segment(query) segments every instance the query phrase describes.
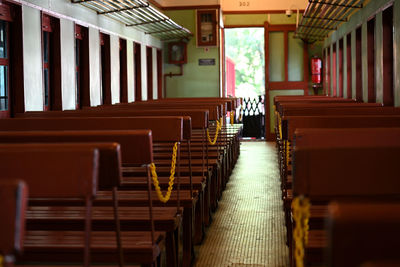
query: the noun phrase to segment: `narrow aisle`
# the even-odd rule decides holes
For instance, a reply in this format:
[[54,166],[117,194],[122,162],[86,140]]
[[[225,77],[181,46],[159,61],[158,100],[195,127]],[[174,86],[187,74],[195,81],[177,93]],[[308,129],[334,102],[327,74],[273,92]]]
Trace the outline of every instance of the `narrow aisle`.
[[285,237],[286,233],[279,181],[279,172],[277,164],[275,143],[269,142],[241,142],[241,153],[219,204],[217,211],[214,215],[212,225],[207,231],[206,238],[198,249],[198,258],[194,267],[229,267],[268,266],[289,266],[288,257],[288,250],[285,244]]

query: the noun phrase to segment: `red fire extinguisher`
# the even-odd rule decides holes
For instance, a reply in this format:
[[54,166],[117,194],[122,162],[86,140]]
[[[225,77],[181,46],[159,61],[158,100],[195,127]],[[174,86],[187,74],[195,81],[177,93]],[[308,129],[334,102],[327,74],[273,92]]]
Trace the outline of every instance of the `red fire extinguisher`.
[[322,61],[320,57],[314,56],[311,60],[311,67],[312,81],[313,87],[319,87],[321,86],[322,76]]

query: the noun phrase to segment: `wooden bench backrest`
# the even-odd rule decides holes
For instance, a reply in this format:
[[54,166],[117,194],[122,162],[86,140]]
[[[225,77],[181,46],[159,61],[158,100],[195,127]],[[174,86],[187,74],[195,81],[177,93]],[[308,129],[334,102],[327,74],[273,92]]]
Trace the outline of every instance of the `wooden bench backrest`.
[[[153,103],[152,104],[135,102],[137,104],[131,103],[120,103],[113,105],[104,105],[96,107],[91,107],[87,109],[95,109],[106,110],[104,109],[119,107],[117,108],[137,109],[141,109],[139,110],[146,109],[208,109],[210,113],[209,114],[209,120],[216,120],[223,116],[222,114],[227,114],[222,112],[224,109],[222,104],[198,103]],[[216,111],[213,110],[216,109]]]
[[[45,130],[125,130],[148,129],[152,130],[152,139],[159,141],[183,141],[183,117],[174,116],[162,117],[163,116],[153,117],[149,116],[147,117],[68,117],[46,118],[7,119],[4,120],[0,125],[0,130],[5,131],[10,130],[14,131]],[[190,120],[187,116],[185,119]]]
[[25,214],[27,205],[28,191],[28,187],[22,180],[14,179],[9,179],[2,177],[0,180],[0,208],[1,212],[0,227],[0,255],[8,255],[22,250],[25,230]]
[[234,106],[232,99],[212,98],[163,98],[165,99],[153,100],[149,102],[162,103],[179,103],[192,104],[201,103],[218,104],[222,104],[224,107],[224,112],[231,111]]
[[[399,247],[400,227],[400,202],[395,203],[391,202],[387,203],[371,202],[356,203],[332,203],[329,207],[328,221],[327,225],[328,237],[328,247],[327,260],[328,266],[334,267],[351,266],[399,266],[400,260]],[[377,263],[384,263],[397,262],[397,264],[389,265],[381,265]],[[368,261],[371,265],[365,265]],[[372,265],[374,263],[378,265]]]
[[297,108],[312,108],[319,109],[347,107],[348,108],[372,107],[382,107],[382,103],[369,103],[347,102],[299,102],[301,103],[295,102],[283,102],[285,103],[280,103],[276,108],[277,112],[278,110],[279,115],[284,116],[286,110],[290,110],[292,108],[296,109]]
[[[305,104],[317,104],[321,105],[328,104],[343,104],[347,103],[352,104],[358,103],[357,102],[351,99],[343,99],[337,98],[339,99],[333,98],[326,98],[328,99],[308,100],[299,100],[301,99],[288,100],[277,102],[275,106],[277,110],[281,111],[280,110],[283,105],[287,105]],[[372,103],[375,104],[377,103]]]
[[[320,133],[317,129],[302,129],[297,132],[292,158],[293,172],[293,194],[309,196],[313,200],[328,200],[334,198],[383,197],[400,197],[400,179],[398,179],[398,156],[400,152],[400,128],[384,129],[348,129],[338,130],[330,135],[324,135],[329,129]],[[325,136],[327,140],[335,134],[339,135],[334,140],[322,141]]]
[[287,116],[282,118],[282,138],[285,140],[293,140],[293,136],[296,129],[301,128],[366,128],[377,127],[381,128],[384,127],[388,128],[395,127],[400,127],[400,115],[365,116],[359,115],[357,116]]
[[[202,127],[203,123],[208,127],[208,120],[216,120],[218,117],[218,106],[200,106],[193,108],[182,108],[172,109],[164,107],[165,108],[152,107],[148,108],[132,107],[128,107],[124,106],[114,105],[107,108],[103,109],[99,113],[99,108],[92,108],[81,110],[52,111],[48,111],[42,112],[34,111],[22,113],[17,113],[15,117],[19,118],[42,117],[73,117],[86,116],[87,113],[92,114],[95,116],[103,117],[112,116],[113,112],[119,113],[123,116],[137,116],[136,112],[141,113],[145,112],[147,114],[144,116],[153,116],[161,112],[166,112],[164,116],[177,115],[184,116],[188,116],[192,117],[192,128]],[[202,113],[203,111],[207,113],[205,118],[206,122],[203,122],[202,116],[197,116],[198,112]],[[181,115],[180,112],[185,112]],[[175,111],[179,113],[177,113],[176,115]],[[156,113],[154,115],[151,113]]]
[[[277,95],[279,96],[275,96],[273,100],[274,102],[274,104],[287,100],[301,99],[304,100],[316,100],[320,99],[333,98],[329,96],[320,95],[322,96],[317,95],[319,96],[311,95],[313,96],[297,95]],[[342,99],[344,98],[339,98]]]
[[53,149],[55,148],[32,146],[28,144],[23,146],[6,144],[7,145],[0,145],[0,172],[3,177],[21,179],[28,183],[30,197],[59,198],[80,198],[84,199],[96,196],[98,173],[98,162],[99,154],[97,149],[89,148],[83,148],[78,145],[72,145],[69,147]]
[[328,115],[332,116],[345,115],[400,115],[400,108],[394,107],[374,107],[366,106],[360,105],[362,106],[344,107],[329,107],[317,108],[313,106],[308,106],[294,107],[288,108],[283,110],[283,116],[317,116]]
[[119,143],[121,147],[122,164],[139,165],[149,164],[153,162],[152,143],[152,136],[150,130],[108,130],[96,131],[91,131],[6,131],[0,132],[0,143],[30,143],[34,142],[39,143],[47,143],[64,142],[68,143],[81,142],[112,142]]
[[[118,118],[123,117],[128,119],[120,120],[119,123],[113,123],[101,126],[101,129],[120,129],[147,129],[144,127],[151,127],[147,124],[154,122],[154,118],[159,117],[165,118],[165,116],[178,117],[176,116],[182,117],[183,121],[182,135],[183,139],[190,140],[192,133],[192,120],[190,116],[182,115],[178,114],[178,112],[169,114],[163,113],[162,111],[152,112],[148,113],[144,111],[137,112],[112,110],[101,111],[88,109],[89,110],[60,111],[38,112],[31,112],[23,113],[17,116],[17,119],[42,119],[77,118],[83,119],[96,118]],[[157,141],[165,140],[165,138],[174,138],[177,136],[167,137],[166,134],[172,133],[170,132],[159,131],[160,128],[156,126],[162,126],[171,129],[170,126],[165,125],[170,121],[163,120],[162,124],[156,123],[151,129],[157,133]],[[143,122],[134,124],[128,123],[129,127],[124,126],[124,122],[132,119],[143,120],[145,116],[150,118],[149,122],[143,124]],[[43,126],[44,121],[40,122],[37,125],[30,128],[35,129],[56,129],[63,126],[55,126],[47,125]],[[19,126],[10,126],[18,124],[17,122],[7,123],[4,130],[9,126],[14,128],[14,130],[25,130]],[[198,113],[195,113],[198,125],[199,124],[200,118]],[[98,125],[94,128],[100,127]],[[173,122],[172,127],[175,125]],[[201,114],[201,115],[205,116],[205,114]],[[51,120],[47,121],[51,123]]]
[[98,176],[98,186],[100,190],[110,190],[114,187],[120,185],[122,180],[122,169],[121,171],[122,164],[120,148],[119,144],[115,142],[89,142],[87,143],[31,143],[27,144],[25,143],[17,144],[19,143],[9,144],[0,144],[0,147],[5,147],[9,146],[15,148],[22,148],[28,146],[32,149],[36,148],[38,149],[42,148],[53,149],[67,149],[72,146],[91,149],[97,149],[99,153]]

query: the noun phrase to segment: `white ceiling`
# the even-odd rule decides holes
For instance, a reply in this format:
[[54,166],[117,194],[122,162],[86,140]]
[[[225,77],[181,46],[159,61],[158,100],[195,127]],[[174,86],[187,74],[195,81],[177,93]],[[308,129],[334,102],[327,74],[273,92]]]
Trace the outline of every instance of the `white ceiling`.
[[261,10],[274,10],[301,9],[305,9],[308,3],[308,0],[154,0],[163,6],[167,7],[174,6],[186,6],[209,5],[221,5],[223,11],[238,11]]

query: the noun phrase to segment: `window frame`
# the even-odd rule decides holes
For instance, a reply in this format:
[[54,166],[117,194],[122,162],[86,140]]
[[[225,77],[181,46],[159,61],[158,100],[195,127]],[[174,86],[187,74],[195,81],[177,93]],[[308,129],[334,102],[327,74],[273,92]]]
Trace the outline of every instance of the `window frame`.
[[394,9],[393,4],[382,11],[382,15],[383,43],[383,79],[383,106],[394,106],[394,38],[393,34],[394,18]]
[[142,91],[141,93],[142,87],[142,83],[141,72],[142,74],[141,65],[141,44],[139,43],[133,42],[134,50],[134,72],[135,86],[134,90],[135,94],[135,101],[142,101]]
[[147,100],[153,100],[153,55],[152,51],[153,51],[152,47],[148,46],[146,46],[146,66],[147,84]]
[[367,84],[368,92],[367,102],[370,103],[375,103],[376,101],[376,95],[375,74],[375,51],[376,47],[375,42],[375,32],[376,24],[375,26],[376,21],[375,17],[372,17],[367,23],[367,57],[368,65],[367,69],[368,77],[368,86]]
[[[6,118],[10,117],[11,114],[10,109],[11,111],[10,90],[10,82],[9,84],[10,78],[10,54],[9,50],[10,46],[9,33],[9,21],[7,20],[2,20],[4,19],[0,20],[5,22],[5,34],[6,38],[5,43],[6,48],[5,49],[5,53],[6,57],[2,58],[0,58],[0,65],[2,66],[6,66],[5,85],[5,90],[4,88],[5,95],[0,97],[4,97],[8,109],[0,110],[0,118]],[[12,21],[10,16],[9,19]],[[3,15],[2,18],[4,17]]]
[[112,103],[111,90],[111,73],[110,46],[110,35],[100,32],[100,59],[101,89],[101,103],[102,105],[106,104],[107,105]]
[[[89,49],[88,32],[88,28],[78,24],[75,24],[75,71],[76,79],[75,83],[76,99],[75,103],[76,109],[81,109],[84,107],[90,107],[90,95],[89,62]],[[79,67],[77,64],[77,60],[79,60]]]
[[127,103],[128,101],[128,88],[127,67],[127,43],[126,39],[119,38],[119,47],[120,67],[120,103]]
[[[60,29],[60,19],[49,14],[42,12],[41,27],[42,49],[42,70],[43,92],[43,111],[54,110],[61,110],[62,108],[61,76],[61,52]],[[47,54],[47,62],[44,60]],[[45,74],[47,70],[47,79]]]

